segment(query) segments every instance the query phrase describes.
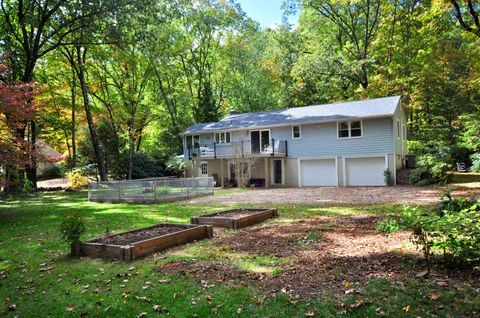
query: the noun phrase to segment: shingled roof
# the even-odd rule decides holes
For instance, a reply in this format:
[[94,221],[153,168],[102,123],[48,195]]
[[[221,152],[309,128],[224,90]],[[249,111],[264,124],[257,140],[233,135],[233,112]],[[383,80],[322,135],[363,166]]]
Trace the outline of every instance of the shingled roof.
[[202,133],[226,130],[232,130],[246,128],[262,127],[285,126],[296,124],[318,123],[341,120],[382,117],[388,117],[393,116],[399,104],[400,96],[388,97],[357,101],[318,105],[283,109],[265,112],[244,113],[235,115],[228,116],[217,122],[193,125],[183,132],[182,134],[186,135],[196,133]]

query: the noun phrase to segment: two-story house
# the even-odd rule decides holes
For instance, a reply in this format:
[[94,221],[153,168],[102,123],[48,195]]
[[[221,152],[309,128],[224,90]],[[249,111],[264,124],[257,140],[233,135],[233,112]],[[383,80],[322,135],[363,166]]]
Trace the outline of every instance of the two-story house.
[[192,175],[196,177],[201,176],[213,176],[217,181],[218,186],[235,179],[235,166],[240,164],[239,158],[250,158],[242,169],[255,184],[267,187],[271,185],[281,185],[298,187],[307,186],[386,186],[385,170],[389,170],[392,180],[396,182],[396,171],[404,166],[407,136],[406,127],[406,115],[401,105],[400,96],[367,100],[301,107],[262,112],[246,113],[233,112],[228,116],[218,122],[193,125],[184,132],[184,159],[193,161]]

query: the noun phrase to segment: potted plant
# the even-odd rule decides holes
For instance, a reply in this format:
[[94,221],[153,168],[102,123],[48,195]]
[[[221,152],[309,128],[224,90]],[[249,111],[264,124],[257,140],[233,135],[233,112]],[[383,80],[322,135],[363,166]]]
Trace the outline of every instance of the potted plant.
[[85,226],[83,218],[77,213],[73,213],[71,214],[67,214],[63,216],[59,227],[62,237],[66,242],[70,244],[71,250],[71,256],[80,256],[80,245],[81,237],[85,231]]

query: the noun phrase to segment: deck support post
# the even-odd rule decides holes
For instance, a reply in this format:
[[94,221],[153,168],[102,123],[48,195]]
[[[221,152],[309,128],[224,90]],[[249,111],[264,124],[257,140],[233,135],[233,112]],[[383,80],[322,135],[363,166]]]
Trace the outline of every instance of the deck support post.
[[268,157],[264,157],[264,169],[265,185],[264,184],[266,190],[267,189],[269,188],[269,159]]
[[222,159],[220,159],[220,183],[222,188],[224,188],[224,160]]

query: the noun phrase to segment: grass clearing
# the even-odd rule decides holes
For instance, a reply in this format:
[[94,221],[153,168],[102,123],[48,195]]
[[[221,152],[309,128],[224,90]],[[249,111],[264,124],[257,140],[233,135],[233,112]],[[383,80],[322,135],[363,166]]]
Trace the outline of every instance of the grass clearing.
[[451,179],[451,183],[458,184],[479,184],[480,182],[480,173],[470,172],[450,172],[452,178]]
[[[214,315],[225,317],[303,317],[308,313],[321,317],[378,317],[453,316],[466,315],[475,316],[480,310],[480,299],[474,287],[463,286],[459,289],[441,288],[431,285],[427,280],[405,282],[404,286],[384,280],[372,280],[364,291],[340,298],[327,295],[320,299],[292,299],[282,293],[275,296],[264,294],[253,286],[240,282],[233,284],[213,282],[206,286],[196,278],[183,275],[167,275],[158,273],[153,269],[158,265],[176,260],[200,260],[233,263],[239,270],[275,276],[282,274],[281,267],[292,260],[273,256],[241,253],[218,246],[213,239],[191,244],[151,256],[129,264],[112,261],[85,259],[72,259],[67,256],[68,248],[60,239],[58,225],[63,214],[75,211],[85,217],[87,224],[85,239],[101,236],[107,226],[115,233],[160,222],[188,222],[191,216],[219,211],[229,208],[237,208],[243,205],[189,205],[181,203],[169,203],[146,205],[93,203],[86,200],[86,192],[73,193],[46,193],[33,197],[0,201],[0,284],[0,315],[27,317],[49,316],[56,317],[104,316],[133,317],[143,312],[160,316],[186,317],[190,316],[207,317]],[[349,206],[275,205],[282,217],[267,223],[285,225],[310,216],[335,215],[368,215],[383,214],[402,207],[389,205],[377,206]],[[222,194],[238,191],[234,189],[215,191]],[[235,231],[222,231],[222,235],[231,236]],[[434,301],[430,300],[433,293],[439,297]]]

